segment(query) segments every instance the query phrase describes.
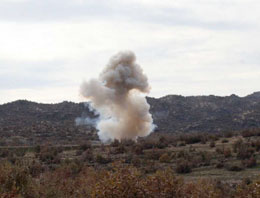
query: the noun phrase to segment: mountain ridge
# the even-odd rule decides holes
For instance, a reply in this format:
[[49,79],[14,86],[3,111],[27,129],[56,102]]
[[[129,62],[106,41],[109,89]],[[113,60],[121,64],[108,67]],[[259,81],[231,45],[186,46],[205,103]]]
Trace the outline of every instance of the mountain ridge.
[[[155,124],[158,126],[157,131],[164,132],[216,132],[230,130],[242,130],[252,128],[260,128],[260,92],[255,92],[244,97],[240,97],[234,94],[227,96],[217,96],[213,95],[205,96],[191,96],[169,95],[159,98],[146,97],[148,102],[150,105],[150,111],[153,117]],[[84,103],[77,103],[65,101],[60,103],[50,104],[38,103],[25,100],[18,100],[16,101],[7,103],[0,105],[0,133],[2,128],[15,125],[22,126],[29,126],[37,124],[41,122],[48,122],[54,125],[62,125],[64,122],[74,127],[76,118],[79,117],[93,116],[93,114]]]
[[[227,97],[237,97],[241,98],[254,97],[260,97],[260,91],[256,91],[251,94],[249,94],[245,96],[239,96],[235,94],[228,95],[222,96],[220,96],[212,94],[206,95],[193,95],[185,96],[178,94],[170,94],[163,96],[159,97],[155,97],[147,96],[147,98],[161,99],[167,97],[172,96],[176,96],[185,98],[200,97],[222,97],[220,98]],[[28,102],[32,103],[48,105],[53,105],[63,103],[77,103],[75,104],[86,103],[84,102],[75,102],[66,100],[59,102],[48,103],[44,102],[38,102],[25,99],[18,99],[13,101],[7,102],[0,104],[0,106],[12,103],[28,103]]]

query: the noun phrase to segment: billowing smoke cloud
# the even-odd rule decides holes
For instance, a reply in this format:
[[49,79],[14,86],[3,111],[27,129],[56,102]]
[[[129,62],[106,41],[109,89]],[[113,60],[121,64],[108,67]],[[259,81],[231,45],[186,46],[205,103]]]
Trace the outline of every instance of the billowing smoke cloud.
[[144,74],[140,66],[135,62],[136,58],[134,53],[130,51],[123,51],[113,56],[101,74],[98,79],[93,79],[82,84],[80,90],[81,95],[90,101],[90,105],[99,113],[100,117],[96,125],[99,137],[102,141],[106,141],[116,139],[120,140],[125,139],[135,139],[138,137],[146,136],[152,132],[154,128],[152,117],[149,111],[150,107],[142,93],[148,93],[150,89],[147,78]]

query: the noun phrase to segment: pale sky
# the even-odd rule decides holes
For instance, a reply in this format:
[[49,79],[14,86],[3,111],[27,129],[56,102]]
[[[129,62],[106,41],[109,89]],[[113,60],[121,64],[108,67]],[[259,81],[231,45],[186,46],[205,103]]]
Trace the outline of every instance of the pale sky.
[[119,0],[0,0],[0,104],[20,99],[49,103],[60,102],[66,100],[77,102],[82,101],[79,95],[79,87],[83,80],[97,77],[108,61],[111,56],[121,50],[132,50],[137,55],[137,61],[141,66],[148,77],[152,89],[149,96],[158,97],[170,94],[187,95],[228,95],[235,94],[243,96],[260,90],[260,0],[254,0]]

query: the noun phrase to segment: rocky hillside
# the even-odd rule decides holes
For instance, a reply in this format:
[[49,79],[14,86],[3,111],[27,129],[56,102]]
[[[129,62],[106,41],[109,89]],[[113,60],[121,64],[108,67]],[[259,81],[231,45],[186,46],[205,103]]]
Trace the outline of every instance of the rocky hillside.
[[46,144],[77,144],[81,142],[85,142],[90,139],[93,140],[97,139],[96,133],[92,133],[93,129],[92,127],[84,126],[75,126],[75,118],[85,114],[93,116],[85,106],[83,103],[78,104],[70,102],[64,102],[56,104],[41,104],[24,100],[19,100],[14,102],[8,103],[0,106],[0,146],[7,146]]
[[[186,97],[175,95],[170,95],[160,98],[146,98],[151,106],[151,112],[153,116],[155,124],[158,126],[157,131],[164,132],[213,132],[231,130],[241,130],[251,128],[260,128],[260,91],[244,97],[240,97],[233,95],[225,97],[213,96],[194,96]],[[60,135],[64,136],[64,131],[73,137],[79,129],[75,125],[75,118],[82,116],[93,116],[86,106],[82,103],[63,102],[56,104],[41,104],[22,100],[0,105],[0,135],[3,136],[5,134],[23,136],[25,132],[34,136],[37,132],[41,138],[42,134],[46,136],[53,136],[56,131],[56,136]]]
[[166,96],[158,99],[148,98],[148,101],[151,106],[151,110],[155,122],[158,126],[158,131],[171,132],[177,131],[182,132],[191,132],[196,131],[209,132],[213,132],[231,130],[241,130],[251,128],[260,128],[260,91],[244,97],[240,97],[233,95],[225,97],[212,96],[196,96],[186,97],[174,95]]

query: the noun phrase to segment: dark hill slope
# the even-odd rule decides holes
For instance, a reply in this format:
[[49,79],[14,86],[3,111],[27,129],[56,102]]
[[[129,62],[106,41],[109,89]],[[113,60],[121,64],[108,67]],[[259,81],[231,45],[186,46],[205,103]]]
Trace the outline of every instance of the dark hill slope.
[[225,97],[211,96],[195,96],[187,97],[172,95],[166,96],[159,99],[148,98],[148,101],[151,105],[151,110],[155,122],[158,126],[159,130],[168,132],[173,131],[179,131],[188,132],[195,131],[212,132],[230,130],[241,130],[249,128],[256,128],[260,127],[260,91],[246,97],[240,97],[233,95]]
[[[260,92],[255,93],[244,97],[240,97],[233,95],[225,97],[213,96],[194,96],[186,97],[175,95],[169,95],[158,99],[147,97],[148,102],[151,106],[151,112],[153,116],[155,124],[157,124],[158,128],[157,130],[163,132],[191,132],[196,131],[209,132],[213,132],[229,130],[242,130],[244,129],[260,127]],[[36,125],[43,122],[47,122],[51,125],[61,125],[65,123],[69,126],[73,127],[75,119],[83,114],[87,115],[91,114],[88,109],[83,103],[64,102],[56,104],[41,104],[22,100],[12,102],[10,103],[0,105],[0,130],[7,127],[18,126],[22,127]]]

